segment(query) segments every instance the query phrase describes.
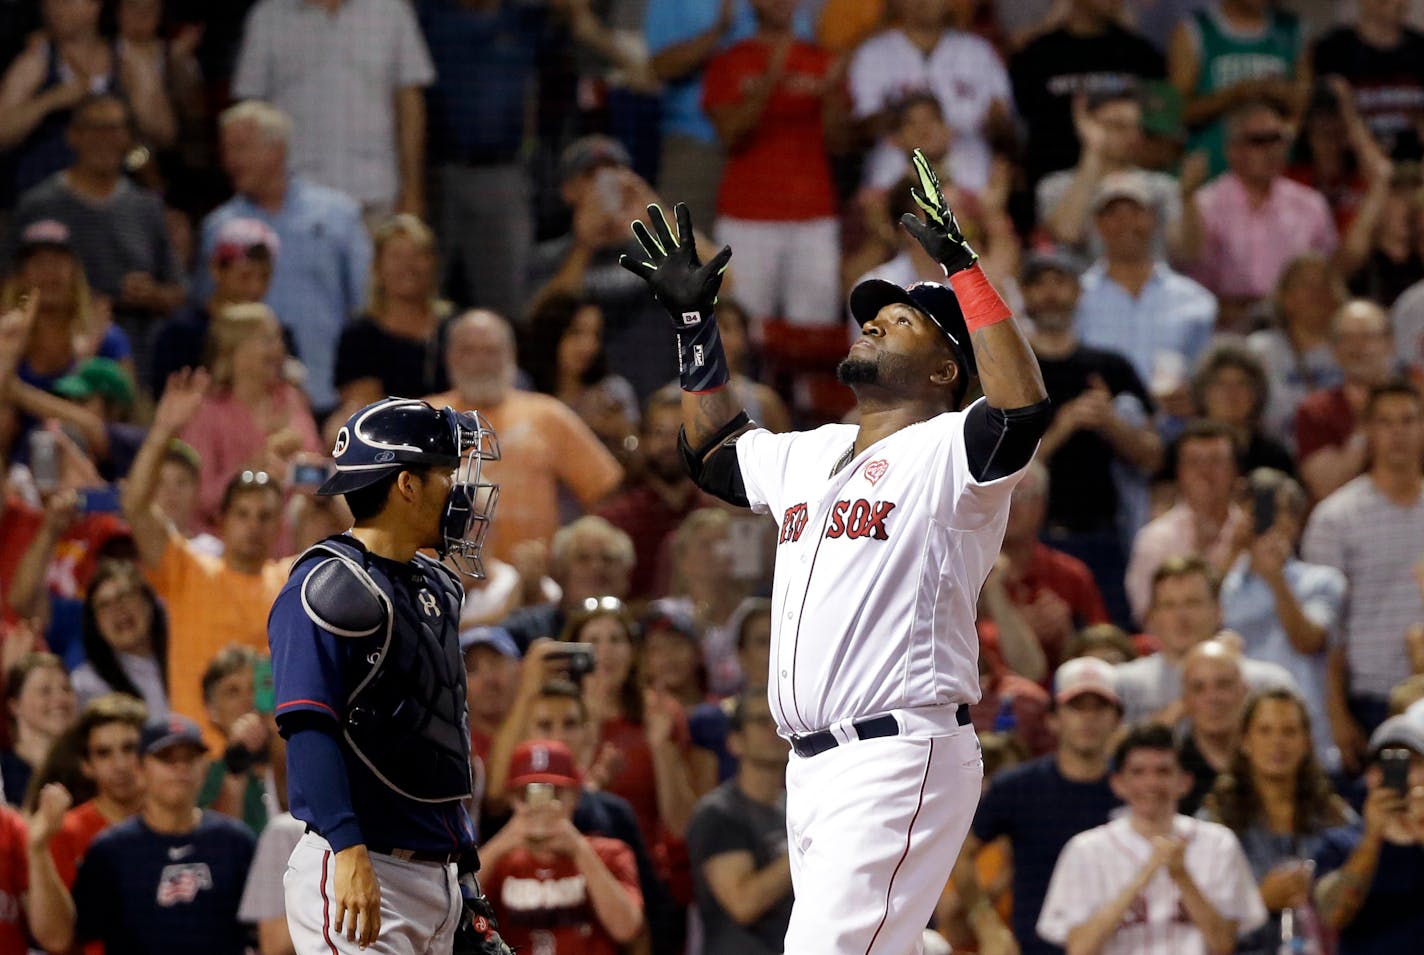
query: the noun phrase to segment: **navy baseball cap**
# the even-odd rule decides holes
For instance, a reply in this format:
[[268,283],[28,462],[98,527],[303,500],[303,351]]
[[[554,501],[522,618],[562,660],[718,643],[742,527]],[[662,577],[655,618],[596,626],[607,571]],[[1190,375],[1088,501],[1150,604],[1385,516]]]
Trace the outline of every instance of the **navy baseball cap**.
[[934,282],[918,282],[906,288],[881,279],[869,279],[858,284],[850,293],[849,306],[852,317],[862,326],[875,318],[884,307],[895,304],[907,305],[928,316],[949,343],[956,356],[971,376],[977,374],[969,333],[957,298],[950,288]]
[[141,752],[146,755],[152,755],[179,745],[190,745],[204,753],[208,749],[198,725],[187,717],[177,713],[170,713],[164,721],[150,723],[145,726],[141,735]]
[[511,659],[520,659],[521,655],[516,642],[508,630],[502,627],[490,626],[477,626],[466,629],[459,634],[459,648],[462,654],[477,646],[486,646]]

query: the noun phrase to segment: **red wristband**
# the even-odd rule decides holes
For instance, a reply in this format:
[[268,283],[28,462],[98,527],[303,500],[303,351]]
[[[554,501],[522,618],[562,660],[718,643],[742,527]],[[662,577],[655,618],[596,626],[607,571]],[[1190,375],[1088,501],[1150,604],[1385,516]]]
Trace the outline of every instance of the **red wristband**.
[[988,280],[977,262],[969,268],[958,271],[949,276],[949,282],[959,302],[968,330],[972,333],[977,330],[1011,318],[1012,312]]

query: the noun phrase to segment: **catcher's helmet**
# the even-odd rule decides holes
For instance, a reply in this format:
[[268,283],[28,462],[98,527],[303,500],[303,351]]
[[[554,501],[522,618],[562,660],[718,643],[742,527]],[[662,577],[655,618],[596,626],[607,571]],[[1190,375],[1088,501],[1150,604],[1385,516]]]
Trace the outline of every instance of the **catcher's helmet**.
[[339,430],[332,453],[336,470],[317,492],[323,495],[344,494],[362,488],[413,466],[448,468],[453,472],[453,484],[441,524],[441,555],[470,576],[483,576],[480,554],[498,495],[498,486],[481,479],[482,463],[500,459],[497,437],[479,412],[458,412],[448,407],[437,409],[421,400],[386,398],[359,409]]

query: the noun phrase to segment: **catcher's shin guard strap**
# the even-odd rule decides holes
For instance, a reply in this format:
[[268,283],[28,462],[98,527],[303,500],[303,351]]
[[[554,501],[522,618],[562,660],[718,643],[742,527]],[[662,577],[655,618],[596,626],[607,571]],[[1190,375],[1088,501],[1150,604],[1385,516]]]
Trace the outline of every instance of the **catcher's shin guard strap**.
[[681,316],[682,325],[677,332],[681,389],[693,393],[706,393],[726,385],[730,378],[730,372],[714,315],[710,313],[688,312]]
[[977,330],[1010,318],[1013,313],[990,283],[977,262],[970,267],[950,274],[948,279],[959,302],[967,328],[971,333]]

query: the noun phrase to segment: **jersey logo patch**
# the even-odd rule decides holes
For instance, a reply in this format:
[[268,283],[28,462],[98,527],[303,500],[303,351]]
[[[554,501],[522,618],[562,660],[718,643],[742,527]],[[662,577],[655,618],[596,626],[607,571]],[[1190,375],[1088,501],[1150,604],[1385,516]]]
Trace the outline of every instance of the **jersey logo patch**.
[[792,506],[785,511],[778,543],[786,543],[798,541],[807,524],[808,516],[808,509],[806,503],[800,503]]
[[155,902],[160,906],[167,907],[192,902],[200,891],[213,889],[213,882],[209,866],[205,863],[188,863],[190,864],[167,865],[162,869]]
[[441,617],[441,611],[436,596],[425,589],[419,592],[417,599],[426,615],[432,617]]
[[888,468],[888,461],[884,459],[878,459],[867,464],[863,472],[866,479],[873,485],[877,483],[885,473]]
[[884,522],[896,506],[895,502],[878,501],[873,503],[863,499],[837,501],[833,508],[830,522],[825,535],[827,539],[845,538],[854,539],[869,537],[878,540],[887,540],[889,535]]
[[701,321],[701,317],[700,312],[694,311],[683,312],[681,317],[683,326],[693,326],[698,325]]

